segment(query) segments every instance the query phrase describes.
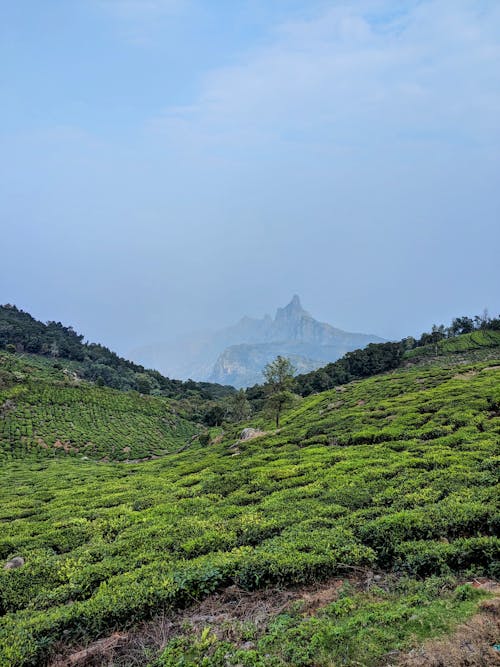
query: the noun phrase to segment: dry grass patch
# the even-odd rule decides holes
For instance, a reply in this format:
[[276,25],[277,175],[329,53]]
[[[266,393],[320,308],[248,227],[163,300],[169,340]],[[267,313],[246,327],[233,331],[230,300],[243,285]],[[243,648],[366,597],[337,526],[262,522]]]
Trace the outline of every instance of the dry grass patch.
[[484,588],[494,593],[496,597],[485,600],[480,604],[480,612],[472,617],[469,621],[459,626],[455,632],[446,637],[429,641],[405,655],[396,663],[397,667],[494,667],[500,665],[500,653],[492,646],[500,640],[500,586],[494,582],[487,581],[473,584],[477,587]]

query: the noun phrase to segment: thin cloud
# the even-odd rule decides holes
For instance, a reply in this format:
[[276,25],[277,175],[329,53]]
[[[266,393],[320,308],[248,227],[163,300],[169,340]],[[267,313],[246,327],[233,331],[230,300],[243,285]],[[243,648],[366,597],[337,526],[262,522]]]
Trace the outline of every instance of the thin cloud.
[[154,132],[162,133],[182,150],[185,145],[234,148],[236,144],[248,144],[252,150],[259,147],[259,141],[281,143],[284,137],[309,137],[312,142],[321,139],[323,145],[349,144],[358,147],[415,135],[444,142],[461,140],[484,143],[499,139],[497,116],[500,99],[500,9],[497,3],[448,2],[413,2],[404,13],[400,11],[401,2],[374,2],[335,6],[314,19],[283,23],[275,28],[273,41],[265,47],[241,55],[237,64],[207,72],[196,100],[184,108],[167,109],[163,115],[152,119],[150,126]]
[[146,46],[153,43],[163,23],[185,11],[189,5],[189,0],[93,0],[100,11],[113,19],[117,24],[125,40],[139,46]]

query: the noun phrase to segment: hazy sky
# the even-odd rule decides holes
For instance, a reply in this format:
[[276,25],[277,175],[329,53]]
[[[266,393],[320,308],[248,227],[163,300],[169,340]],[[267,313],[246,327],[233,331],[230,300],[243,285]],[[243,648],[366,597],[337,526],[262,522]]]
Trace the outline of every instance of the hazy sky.
[[138,345],[167,338],[192,329],[218,327],[243,316],[272,312],[297,292],[313,315],[344,329],[377,333],[389,339],[416,332],[459,314],[500,311],[500,8],[499,0],[359,0],[348,2],[309,0],[2,0],[0,27],[0,303],[12,302],[44,320],[58,319],[123,353]]

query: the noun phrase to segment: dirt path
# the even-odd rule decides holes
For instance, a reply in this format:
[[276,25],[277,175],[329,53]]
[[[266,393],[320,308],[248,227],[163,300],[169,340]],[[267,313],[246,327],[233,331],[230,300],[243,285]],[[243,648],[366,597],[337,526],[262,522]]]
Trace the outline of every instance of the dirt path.
[[[129,632],[118,632],[80,649],[75,649],[69,654],[63,655],[64,647],[59,648],[61,653],[50,663],[50,667],[70,667],[143,666],[145,654],[155,655],[175,636],[184,633],[187,625],[195,634],[200,634],[206,626],[210,625],[213,632],[220,639],[240,644],[244,648],[251,648],[248,642],[242,644],[242,626],[250,621],[255,627],[257,632],[263,632],[271,618],[281,613],[295,603],[301,603],[303,612],[311,615],[317,610],[335,600],[345,579],[334,578],[324,582],[305,587],[290,589],[272,588],[249,592],[233,585],[187,609],[180,611],[173,616],[159,616]],[[366,579],[367,586],[371,579]],[[358,585],[365,580],[358,580]]]
[[[70,649],[61,644],[49,667],[145,667],[145,656],[156,656],[173,637],[190,632],[200,635],[208,625],[219,640],[227,641],[246,649],[254,648],[253,642],[244,640],[244,625],[252,622],[256,635],[264,633],[270,619],[299,603],[303,614],[313,615],[320,609],[337,599],[339,591],[346,580],[357,590],[367,590],[374,582],[384,587],[383,577],[370,571],[359,572],[354,576],[345,579],[335,578],[312,585],[288,589],[272,588],[250,592],[233,585],[184,610],[179,610],[173,615],[158,616],[128,632],[118,632],[83,647]],[[495,597],[481,602],[479,613],[447,637],[430,641],[406,654],[396,654],[387,659],[384,667],[500,667],[500,654],[491,647],[500,640],[500,585],[488,580],[479,580],[472,585],[489,590]]]

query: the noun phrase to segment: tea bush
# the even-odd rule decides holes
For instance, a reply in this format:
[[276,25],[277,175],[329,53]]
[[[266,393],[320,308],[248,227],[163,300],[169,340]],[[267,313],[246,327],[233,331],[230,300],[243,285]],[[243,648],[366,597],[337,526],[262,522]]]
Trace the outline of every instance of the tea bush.
[[[121,460],[144,458],[164,454],[185,445],[198,430],[195,424],[184,417],[177,403],[168,399],[141,395],[136,392],[123,392],[95,386],[69,379],[61,372],[41,362],[14,360],[0,355],[0,361],[9,362],[11,377],[6,387],[0,389],[0,460],[18,458],[43,458],[57,455]],[[11,372],[13,368],[25,370],[16,376]]]

